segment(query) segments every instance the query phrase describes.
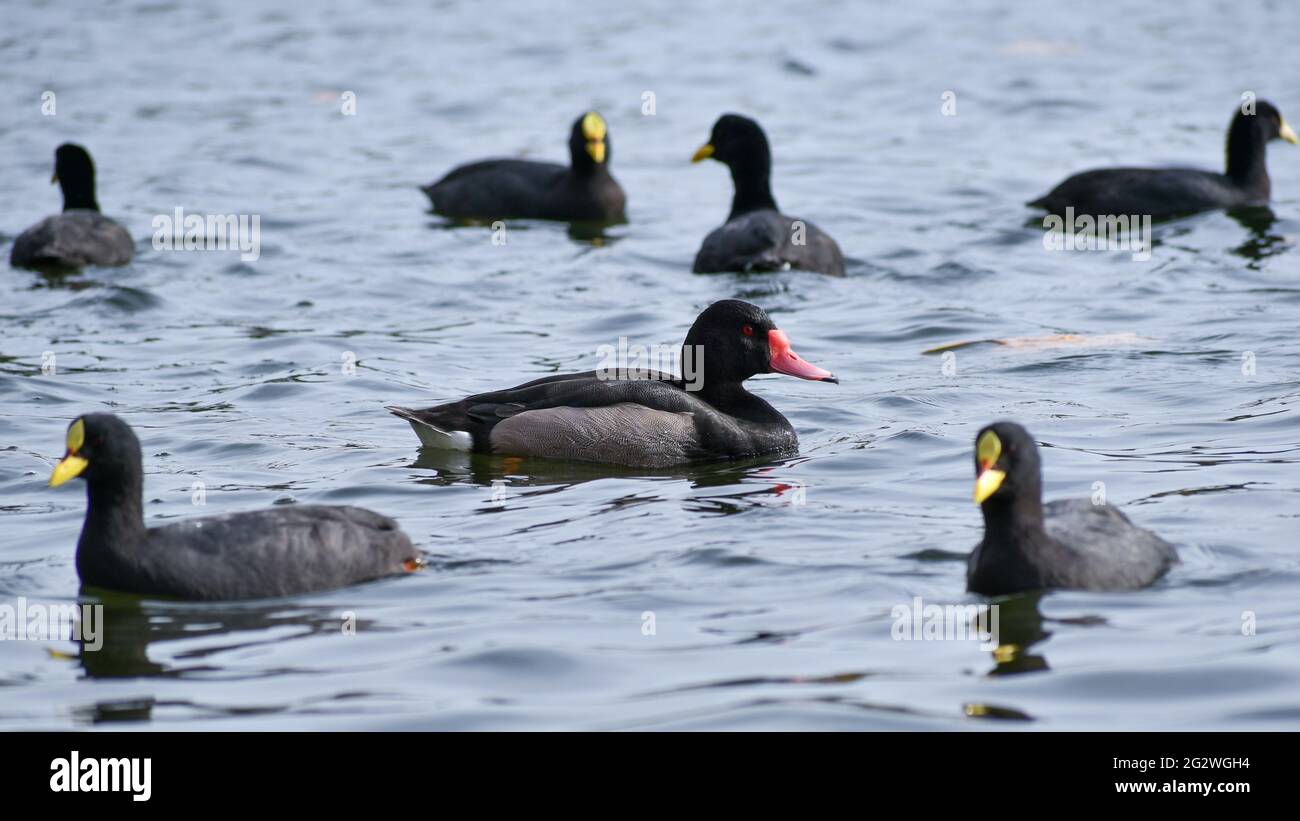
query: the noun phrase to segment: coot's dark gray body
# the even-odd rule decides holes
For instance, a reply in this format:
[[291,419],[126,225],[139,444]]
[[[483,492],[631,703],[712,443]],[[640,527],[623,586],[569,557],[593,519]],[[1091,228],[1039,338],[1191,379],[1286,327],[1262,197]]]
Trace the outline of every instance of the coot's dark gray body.
[[10,261],[13,266],[40,269],[77,268],[91,265],[104,266],[123,266],[131,260],[134,248],[132,240],[125,228],[101,214],[95,191],[95,170],[93,161],[84,147],[66,142],[57,148],[55,154],[54,181],[59,183],[63,197],[63,212],[45,219],[19,234],[11,250]]
[[1224,174],[1192,169],[1116,168],[1088,171],[1070,177],[1043,197],[1028,204],[1062,215],[1067,207],[1073,208],[1076,215],[1150,215],[1153,220],[1206,210],[1268,203],[1270,192],[1267,178],[1254,187],[1237,186]]
[[1088,499],[1051,501],[1043,506],[1046,539],[1028,536],[1014,545],[1003,542],[991,542],[987,534],[968,559],[968,589],[986,595],[998,595],[1039,589],[1128,590],[1145,588],[1166,574],[1178,561],[1174,546],[1153,533],[1135,525],[1117,508],[1107,505],[1095,505]]
[[110,414],[86,414],[73,421],[68,430],[67,451],[49,480],[53,487],[80,476],[87,484],[87,507],[75,559],[82,584],[133,594],[193,600],[227,600],[275,597],[334,588],[413,570],[420,565],[421,556],[392,519],[364,509],[347,506],[294,505],[187,520],[155,528],[146,528],[142,507],[143,475],[140,443],[127,423]]
[[733,181],[734,191],[731,210],[725,223],[707,235],[696,255],[693,267],[695,273],[770,271],[791,268],[840,276],[845,273],[843,256],[835,240],[809,221],[781,214],[771,190],[771,152],[765,133],[753,119],[734,114],[725,114],[714,124],[709,141],[696,152],[692,162],[713,159],[727,165]]
[[1271,196],[1271,184],[1266,165],[1266,144],[1279,137],[1295,144],[1297,137],[1273,105],[1258,100],[1254,112],[1236,111],[1228,132],[1226,168],[1224,174],[1189,168],[1141,168],[1129,167],[1096,169],[1071,176],[1043,196],[1027,204],[1061,215],[1071,208],[1075,215],[1148,215],[1155,220],[1207,210],[1266,204]]
[[1145,587],[1162,577],[1178,560],[1174,547],[1158,536],[1133,524],[1121,511],[1107,504],[1093,504],[1091,500],[1065,500],[1042,504],[1041,471],[1037,444],[1025,429],[1014,422],[1002,421],[983,428],[976,437],[976,498],[984,519],[984,538],[969,557],[967,572],[968,591],[986,595],[1003,595],[1047,589],[1130,590]]
[[193,600],[229,600],[283,596],[341,587],[404,572],[404,563],[416,558],[415,548],[393,519],[359,507],[293,505],[188,520],[154,528],[108,545],[95,538],[96,524],[89,514],[78,548],[77,567],[83,584],[139,594]]
[[12,265],[27,268],[103,266],[118,266],[127,264],[133,256],[134,244],[126,229],[111,219],[91,210],[71,210],[45,219],[26,230],[17,237],[11,251],[10,261]]
[[792,268],[843,276],[844,264],[842,253],[833,239],[811,222],[795,217],[788,217],[773,209],[763,209],[742,214],[730,220],[710,233],[703,242],[694,261],[693,270],[697,273],[724,272],[761,272]]
[[422,189],[428,196],[436,213],[455,219],[470,220],[508,219],[542,219],[575,222],[622,222],[625,218],[625,194],[603,165],[584,174],[573,173],[570,168],[559,164],[506,159],[481,161],[457,168],[438,181]]
[[436,182],[423,188],[435,212],[456,220],[481,221],[504,219],[542,219],[581,223],[620,223],[625,221],[625,193],[609,171],[612,150],[606,123],[597,112],[586,112],[573,123],[569,143],[571,165],[567,167],[552,163],[510,159],[484,160],[457,167]]

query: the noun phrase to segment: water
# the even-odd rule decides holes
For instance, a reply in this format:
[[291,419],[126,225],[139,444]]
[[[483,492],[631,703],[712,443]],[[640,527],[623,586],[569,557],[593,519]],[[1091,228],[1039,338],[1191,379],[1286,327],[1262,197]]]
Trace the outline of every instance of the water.
[[[78,601],[73,554],[85,505],[80,485],[44,487],[70,417],[99,409],[124,415],[143,439],[150,522],[292,502],[361,504],[394,516],[432,559],[425,574],[288,600],[208,606],[112,599],[103,650],[82,655],[72,641],[0,641],[0,729],[108,726],[157,729],[542,728],[1300,728],[1300,556],[1296,551],[1300,377],[1296,276],[1300,151],[1278,142],[1271,149],[1275,221],[1209,214],[1159,227],[1153,260],[1138,264],[1126,253],[1048,253],[1022,204],[1071,172],[1112,162],[1218,165],[1231,108],[1248,89],[1300,120],[1296,4],[1118,4],[1101,17],[1019,3],[993,11],[926,3],[869,10],[851,1],[793,8],[568,6],[397,2],[264,8],[258,3],[9,4],[1,47],[0,242],[60,207],[47,179],[56,144],[84,141],[99,164],[100,202],[139,239],[135,263],[62,280],[6,269],[0,323],[0,597],[55,605]],[[750,384],[791,419],[803,442],[799,457],[652,474],[421,455],[411,430],[381,406],[425,404],[596,364],[602,344],[677,344],[701,307],[729,296],[766,306],[803,356],[838,373],[841,386],[764,376]],[[1156,588],[1133,594],[1056,593],[1009,608],[1003,628],[1028,649],[1002,665],[973,641],[894,641],[892,608],[912,603],[967,604],[962,557],[980,537],[969,452],[979,426],[1003,416],[1020,420],[1043,442],[1047,496],[1090,496],[1096,482],[1136,520],[1178,543],[1184,563]],[[630,223],[591,243],[550,224],[512,225],[502,246],[484,229],[444,230],[417,189],[458,162],[499,154],[562,160],[568,125],[590,106],[609,118],[614,171],[628,192]],[[851,259],[849,277],[690,275],[697,243],[726,215],[731,187],[721,165],[687,163],[720,112],[753,114],[773,140],[777,202],[831,232]],[[261,215],[261,259],[243,263],[235,252],[154,252],[150,220],[175,210]],[[1134,334],[1094,346],[962,347],[950,375],[929,348],[957,341],[1063,333]],[[56,92],[57,115],[40,116],[43,90]],[[341,92],[356,93],[356,116],[340,114]],[[944,91],[956,93],[957,116],[941,115]],[[56,353],[57,374],[41,375],[43,352]],[[643,91],[655,92],[655,116],[642,116]],[[192,505],[193,482],[205,483],[206,506]]]

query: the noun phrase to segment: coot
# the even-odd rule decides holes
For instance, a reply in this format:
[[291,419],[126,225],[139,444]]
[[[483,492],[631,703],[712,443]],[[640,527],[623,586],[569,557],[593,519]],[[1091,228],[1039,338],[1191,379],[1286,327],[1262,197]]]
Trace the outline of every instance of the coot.
[[715,123],[708,143],[696,151],[691,162],[713,159],[728,165],[733,181],[734,193],[731,211],[725,224],[711,232],[705,239],[696,256],[693,267],[695,273],[726,272],[759,272],[792,268],[835,275],[844,275],[843,256],[835,240],[809,221],[784,215],[778,209],[770,189],[771,155],[766,135],[754,119],[727,113]]
[[975,457],[976,473],[975,501],[980,504],[985,524],[984,538],[968,559],[968,590],[985,595],[1000,595],[1051,588],[1097,590],[1129,590],[1149,586],[1179,561],[1174,547],[1153,533],[1135,525],[1115,507],[1082,499],[1042,502],[1040,462],[1037,445],[1022,426],[1005,420],[982,429],[977,436]]
[[594,110],[581,115],[573,124],[569,144],[571,159],[569,166],[543,162],[509,159],[486,160],[458,167],[439,180],[422,189],[428,196],[436,213],[458,220],[479,221],[515,218],[604,223],[625,222],[625,194],[609,171],[611,150],[607,124]]
[[417,569],[422,559],[393,519],[357,507],[296,505],[192,519],[155,528],[146,528],[142,505],[143,477],[141,447],[131,427],[112,414],[86,414],[73,421],[67,431],[67,453],[55,468],[49,482],[54,487],[80,475],[87,483],[88,505],[75,559],[82,584],[129,593],[190,600],[229,600],[283,596],[338,587]]
[[77,268],[90,265],[119,266],[129,262],[133,254],[133,241],[124,227],[101,214],[95,192],[95,169],[89,154],[82,146],[65,143],[56,149],[53,181],[60,183],[64,200],[64,213],[48,217],[20,234],[11,249],[10,261],[13,266],[38,269],[51,268]]
[[1078,215],[1148,215],[1156,219],[1207,210],[1261,204],[1270,200],[1271,185],[1265,162],[1267,142],[1278,138],[1297,143],[1297,135],[1283,119],[1276,107],[1265,101],[1257,101],[1253,114],[1238,110],[1228,128],[1226,173],[1183,168],[1107,168],[1084,172],[1070,177],[1042,197],[1027,204],[1063,215],[1068,206]]

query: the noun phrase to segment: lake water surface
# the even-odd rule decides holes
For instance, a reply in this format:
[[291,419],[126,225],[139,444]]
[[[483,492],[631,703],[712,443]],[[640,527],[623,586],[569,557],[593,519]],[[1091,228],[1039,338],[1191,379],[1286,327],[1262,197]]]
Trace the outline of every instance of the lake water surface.
[[[0,310],[0,602],[77,603],[74,551],[85,505],[81,484],[45,487],[71,417],[109,409],[133,424],[144,445],[149,522],[287,503],[353,503],[391,514],[432,558],[426,573],[295,599],[204,606],[113,597],[105,608],[105,647],[83,654],[73,641],[0,641],[0,729],[964,729],[1300,728],[1300,338],[1300,149],[1272,144],[1273,218],[1212,213],[1159,226],[1150,262],[1119,252],[1049,252],[1025,202],[1075,170],[1118,163],[1220,165],[1227,121],[1246,90],[1300,119],[1297,3],[1073,4],[641,4],[386,3],[135,2],[10,4],[0,42],[0,243],[61,206],[47,179],[57,143],[84,142],[98,162],[100,203],[138,238],[134,263],[62,279],[6,268]],[[652,474],[421,453],[411,429],[382,406],[429,404],[558,372],[595,368],[601,345],[677,344],[704,305],[732,296],[765,306],[805,358],[836,372],[840,386],[763,376],[750,385],[791,419],[803,443],[798,457]],[[1047,497],[1090,496],[1102,482],[1108,499],[1179,546],[1183,563],[1153,589],[1125,594],[1057,593],[1004,606],[1001,630],[1021,651],[994,655],[974,641],[899,641],[892,635],[898,606],[965,603],[963,555],[980,539],[981,515],[971,500],[973,436],[982,425],[1005,416],[1024,423],[1042,444]],[[588,107],[605,113],[631,221],[593,242],[550,224],[511,224],[503,245],[485,228],[446,229],[417,189],[461,161],[496,155],[564,160],[569,124]],[[732,189],[723,166],[687,162],[725,110],[756,116],[773,142],[777,202],[832,233],[849,256],[849,274],[691,275],[699,240],[725,217]],[[152,250],[152,218],[175,210],[260,215],[262,255]],[[1108,336],[1095,345],[967,346],[948,359],[922,352],[950,342],[1072,333]],[[56,92],[56,116],[40,114],[45,90]]]

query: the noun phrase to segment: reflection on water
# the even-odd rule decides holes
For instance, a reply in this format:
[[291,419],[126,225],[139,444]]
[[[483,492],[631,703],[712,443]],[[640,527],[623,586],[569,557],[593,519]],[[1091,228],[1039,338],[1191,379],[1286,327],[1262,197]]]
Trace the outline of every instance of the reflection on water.
[[1250,236],[1246,241],[1232,249],[1233,253],[1250,260],[1249,267],[1258,270],[1260,261],[1276,255],[1289,248],[1293,243],[1283,235],[1272,233],[1272,228],[1279,221],[1270,207],[1264,206],[1247,208],[1231,209],[1226,213],[1249,232]]
[[422,475],[414,480],[421,484],[438,485],[468,484],[502,488],[508,494],[510,487],[533,487],[553,485],[569,485],[618,477],[656,480],[681,479],[698,488],[736,486],[747,479],[764,478],[774,461],[771,456],[666,468],[630,468],[621,466],[468,452],[422,447],[409,467],[423,471],[433,471],[432,477]]
[[38,279],[33,281],[31,288],[61,289],[71,291],[79,291],[92,288],[103,287],[102,283],[92,277],[86,277],[81,269],[72,269],[53,267],[48,267],[37,271]]
[[[487,241],[495,245],[503,245],[510,241],[509,237],[515,232],[536,231],[549,231],[553,227],[544,222],[534,221],[497,220],[491,221],[470,218],[452,219],[439,216],[427,224],[436,231],[445,231],[462,229],[483,231],[487,236]],[[626,223],[582,222],[566,223],[568,237],[578,243],[598,248],[610,246],[621,238],[622,234],[617,227]]]
[[[325,608],[314,608],[282,602],[225,604],[221,605],[158,601],[99,590],[83,590],[82,602],[103,604],[102,645],[96,652],[82,646],[79,658],[82,669],[90,678],[181,677],[220,674],[222,666],[206,664],[208,658],[235,650],[245,650],[326,632],[337,633],[342,629],[340,615]],[[198,646],[184,652],[168,654],[166,662],[151,660],[149,648],[176,641],[192,642]],[[364,621],[350,625],[355,630],[366,630],[376,626]],[[274,628],[292,627],[292,638]]]
[[611,225],[606,223],[580,223],[569,223],[568,232],[569,237],[575,241],[587,243],[595,247],[604,247],[609,246],[621,239],[621,234],[610,234]]
[[[90,588],[82,590],[82,603],[103,605],[100,633],[104,641],[97,651],[81,640],[77,660],[87,679],[102,680],[147,678],[204,681],[230,680],[234,676],[221,659],[232,654],[257,654],[314,636],[378,629],[378,625],[349,613],[277,601],[228,604],[205,604],[159,601]],[[162,701],[150,696],[106,700],[72,707],[79,720],[94,724],[149,721],[158,707],[198,710],[207,714],[247,715],[256,712],[277,713],[287,708],[284,704],[265,705],[257,709],[226,707],[187,701]],[[252,676],[290,674],[292,669],[282,667]],[[211,692],[203,698],[213,700]]]
[[1046,658],[1030,652],[1030,648],[1050,637],[1051,633],[1043,630],[1043,618],[1039,610],[1042,593],[1031,593],[1000,598],[995,602],[999,608],[1000,627],[999,646],[991,653],[995,666],[987,675],[1001,676],[1049,670]]

